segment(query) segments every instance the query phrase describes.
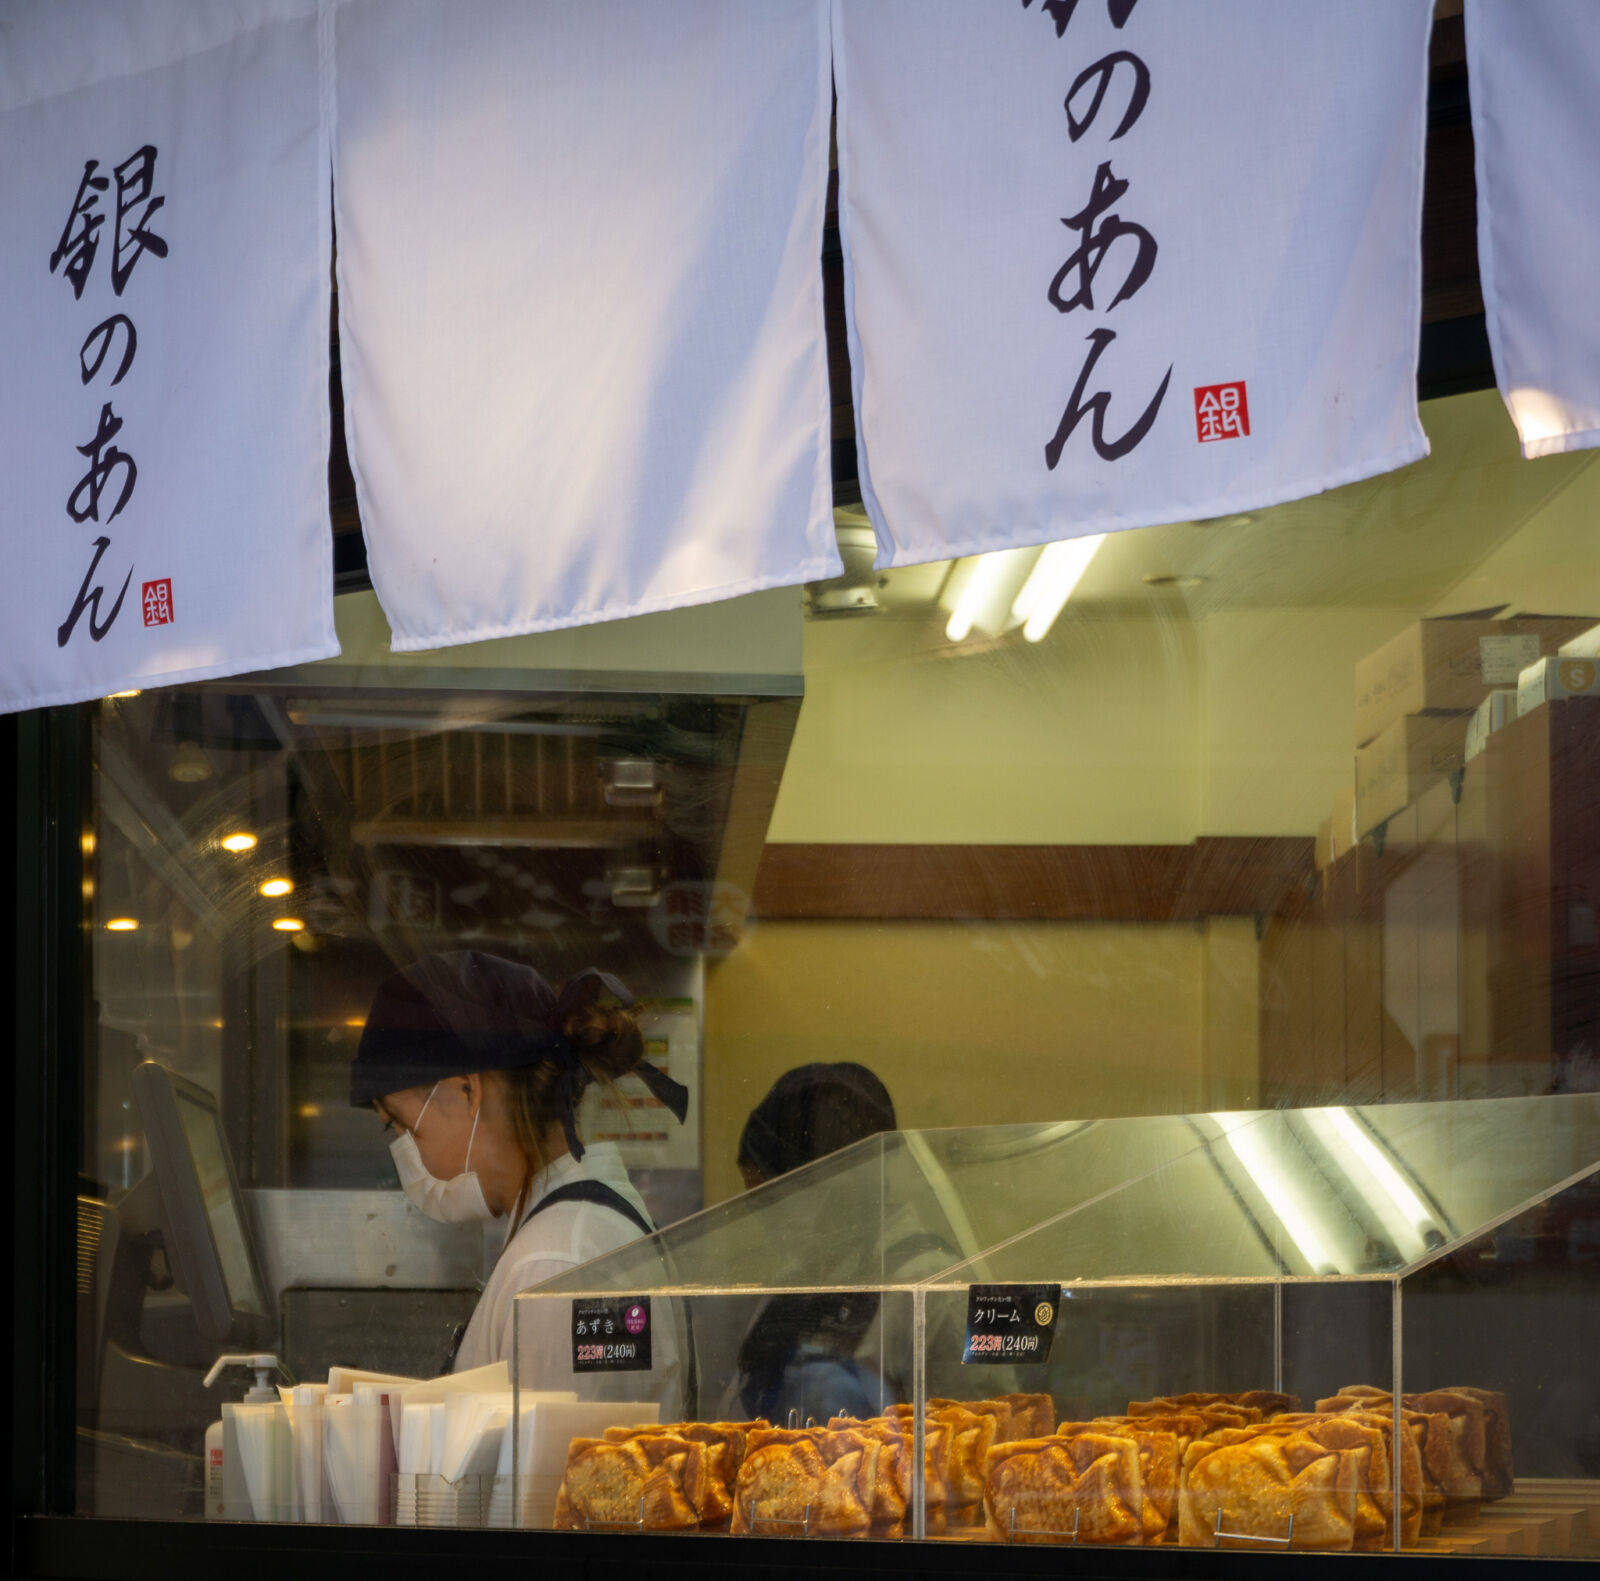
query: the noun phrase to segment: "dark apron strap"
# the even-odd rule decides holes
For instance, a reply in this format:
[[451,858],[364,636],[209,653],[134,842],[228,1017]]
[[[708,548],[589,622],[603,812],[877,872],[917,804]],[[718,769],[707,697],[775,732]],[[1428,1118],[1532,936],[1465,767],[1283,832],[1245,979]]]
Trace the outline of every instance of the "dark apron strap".
[[[544,1196],[526,1214],[519,1229],[544,1210],[568,1202],[583,1202],[611,1209],[626,1218],[646,1237],[657,1232],[643,1214],[618,1191],[601,1181],[582,1179],[562,1186]],[[686,1398],[684,1403],[685,1417],[694,1418],[698,1405],[698,1371],[692,1314],[686,1304],[684,1310],[685,1334],[688,1351],[685,1370]]]
[[584,1202],[611,1209],[626,1218],[645,1236],[655,1233],[654,1228],[640,1211],[615,1189],[601,1181],[584,1179],[566,1184],[542,1197],[526,1214],[519,1229],[526,1226],[531,1219],[547,1209],[568,1202]]
[[[592,1180],[579,1180],[556,1189],[539,1200],[527,1213],[519,1226],[519,1230],[545,1209],[567,1202],[580,1201],[611,1209],[626,1218],[645,1236],[654,1233],[654,1227],[626,1198],[605,1183]],[[452,1373],[465,1335],[467,1323],[456,1325],[442,1368],[444,1374]],[[690,1371],[691,1386],[694,1382],[694,1365],[691,1358]]]

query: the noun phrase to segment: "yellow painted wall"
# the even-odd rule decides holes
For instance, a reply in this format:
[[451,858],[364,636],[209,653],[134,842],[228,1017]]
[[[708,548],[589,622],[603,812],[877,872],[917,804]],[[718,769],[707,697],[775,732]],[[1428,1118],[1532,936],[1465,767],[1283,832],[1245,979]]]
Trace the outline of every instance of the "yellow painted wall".
[[[1065,623],[1051,642],[956,658],[936,628],[903,615],[807,624],[806,695],[772,826],[772,841],[834,843],[1186,843],[1201,835],[1311,835],[1353,770],[1353,667],[1415,616],[1394,607],[1332,609],[1225,609],[1196,622],[1175,614],[1106,613]],[[907,1127],[1251,1107],[1258,1101],[1258,949],[1253,918],[1217,918],[1204,925],[766,923],[707,976],[705,1155],[707,1202],[739,1189],[734,1154],[745,1117],[780,1072],[808,1061],[856,1058],[884,1077]]]
[[1546,506],[1501,543],[1429,613],[1450,614],[1504,601],[1527,613],[1594,615],[1600,621],[1600,540],[1595,526],[1600,505],[1600,463],[1591,458],[1579,469],[1571,465],[1577,458],[1568,456],[1524,463],[1533,467],[1548,467],[1552,461],[1565,468],[1564,485]]
[[[769,834],[772,842],[980,844],[1186,843],[1202,835],[1312,835],[1352,776],[1354,666],[1420,615],[1501,604],[1565,614],[1600,608],[1600,561],[1592,527],[1600,501],[1600,462],[1521,463],[1492,394],[1429,408],[1439,456],[1363,493],[1311,502],[1259,548],[1318,568],[1270,583],[1292,593],[1285,608],[1258,603],[1251,573],[1281,573],[1283,564],[1227,562],[1192,600],[1176,587],[1145,598],[1131,569],[1121,596],[1074,605],[1044,643],[955,648],[943,638],[940,612],[910,608],[872,618],[809,621],[804,634],[807,693]],[[706,1198],[738,1189],[733,1159],[744,1116],[782,1070],[810,1061],[856,1058],[883,1076],[908,1127],[1252,1106],[1258,1099],[1258,950],[1252,918],[1217,918],[1202,926],[767,923],[707,976]]]
[[806,696],[768,837],[778,843],[1185,843],[1193,837],[1199,812],[1200,764],[1194,633],[1189,624],[1113,618],[1073,621],[1037,647],[1013,644],[989,653],[957,656],[932,620],[893,615],[876,618],[809,622],[805,634]]
[[739,1135],[749,1111],[784,1070],[813,1061],[855,1060],[874,1070],[890,1089],[901,1125],[916,1128],[1248,1106],[1255,1100],[1255,1019],[1254,926],[1232,920],[1207,925],[759,923],[733,955],[708,967],[703,1091],[706,1201],[717,1202],[741,1189],[734,1163]]
[[1353,767],[1353,674],[1356,662],[1416,618],[1408,608],[1231,609],[1192,623],[1185,618],[1107,615],[1069,622],[1050,643],[958,657],[929,622],[901,616],[808,623],[805,638],[806,696],[771,825],[773,842],[978,844],[1187,843],[1200,835],[1313,834]]
[[1236,609],[1202,620],[1197,641],[1203,664],[1201,751],[1204,775],[1197,835],[1311,835],[1329,811],[1336,791],[1352,784],[1354,753],[1354,671],[1358,661],[1404,629],[1416,617],[1410,609],[1394,607],[1332,609]]

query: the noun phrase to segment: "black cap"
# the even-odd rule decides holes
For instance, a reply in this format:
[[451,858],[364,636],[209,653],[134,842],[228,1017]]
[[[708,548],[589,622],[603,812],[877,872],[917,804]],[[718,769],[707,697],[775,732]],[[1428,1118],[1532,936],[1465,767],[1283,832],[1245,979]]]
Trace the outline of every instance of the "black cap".
[[786,1071],[751,1113],[741,1135],[737,1162],[756,1168],[771,1179],[871,1135],[896,1129],[895,1108],[882,1082],[866,1067],[849,1062],[811,1064]]
[[[565,1035],[566,1018],[609,993],[624,1005],[633,1003],[628,989],[613,975],[591,968],[568,981],[558,993],[531,967],[476,950],[432,953],[384,981],[378,988],[351,1068],[351,1104],[360,1108],[391,1093],[433,1084],[451,1077],[553,1062],[562,1072],[552,1098],[572,1155],[581,1160],[585,1150],[576,1130],[575,1109],[589,1078],[581,1053]],[[631,1071],[682,1123],[687,1115],[688,1090],[646,1061]]]
[[[392,1092],[429,1085],[449,1077],[536,1064],[547,1059],[566,1060],[571,1052],[562,1024],[575,996],[564,990],[560,996],[534,968],[476,950],[430,953],[384,981],[377,990],[351,1070],[351,1104],[362,1107]],[[632,998],[617,979],[595,972],[602,985],[627,1004]]]

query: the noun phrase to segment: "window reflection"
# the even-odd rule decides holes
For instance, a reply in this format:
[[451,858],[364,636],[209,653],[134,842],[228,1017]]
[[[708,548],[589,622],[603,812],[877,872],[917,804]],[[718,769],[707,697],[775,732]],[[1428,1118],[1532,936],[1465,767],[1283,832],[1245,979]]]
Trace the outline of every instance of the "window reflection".
[[[381,1125],[348,1103],[348,1071],[379,981],[428,952],[469,947],[534,965],[552,981],[601,963],[642,996],[647,1058],[692,1088],[691,1125],[669,1124],[635,1084],[588,1099],[584,1134],[618,1142],[658,1224],[739,1195],[739,1140],[752,1109],[785,1070],[854,1061],[882,1079],[903,1129],[1034,1125],[1064,1139],[1115,1116],[1196,1116],[1207,1142],[1195,1179],[1227,1178],[1262,1278],[1407,1266],[1451,1242],[1410,1309],[1440,1372],[1543,1401],[1547,1358],[1510,1345],[1521,1327],[1580,1333],[1595,1262],[1591,1189],[1529,1208],[1465,1247],[1371,1117],[1385,1105],[1587,1092],[1600,1088],[1600,957],[1596,931],[1600,700],[1570,680],[1516,697],[1523,671],[1600,624],[1600,566],[1590,542],[1600,483],[1592,453],[1521,462],[1496,396],[1430,402],[1431,459],[1407,470],[1273,510],[1112,535],[1092,547],[871,573],[853,514],[848,575],[804,592],[803,661],[740,672],[731,658],[752,628],[785,626],[798,653],[801,595],[769,598],[735,641],[699,635],[697,663],[642,657],[627,675],[526,659],[522,649],[389,657],[368,595],[341,599],[348,663],[99,704],[84,902],[94,988],[82,1141],[82,1509],[104,1513],[198,1515],[202,1437],[223,1396],[197,1381],[223,1345],[274,1345],[299,1379],[321,1379],[331,1362],[416,1377],[435,1373],[500,1246],[493,1227],[426,1224],[404,1206]],[[1202,1389],[1266,1333],[1288,1367],[1318,1367],[1322,1310],[1167,1292],[1159,1300],[1098,1294],[1064,1349],[1063,1407],[1103,1410],[1164,1390]],[[151,1062],[217,1120],[188,1154],[218,1203],[230,1168],[239,1210],[212,1245],[235,1286],[252,1265],[262,1294],[203,1321],[159,1186],[160,1148],[134,1074]],[[938,1199],[939,1235],[973,1256],[1012,1208],[1040,1224],[1082,1183],[1075,1166],[1053,1174],[998,1133],[982,1146],[987,1195]],[[860,1260],[850,1215],[793,1197],[781,1235],[818,1289]],[[1420,691],[1369,738],[1357,703],[1362,665],[1415,638]],[[749,1303],[699,1324],[704,1402],[730,1387]],[[1355,1370],[1309,1384],[1330,1397],[1385,1355],[1382,1322],[1353,1297],[1337,1353]],[[1579,1408],[1538,1406],[1550,1476],[1592,1474]],[[1594,1400],[1599,1385],[1575,1342],[1561,1378],[1566,1400]],[[1478,1331],[1502,1337],[1495,1378],[1471,1344]],[[1249,1117],[1275,1107],[1303,1112],[1269,1135]],[[707,1278],[733,1254],[709,1239],[698,1251]]]

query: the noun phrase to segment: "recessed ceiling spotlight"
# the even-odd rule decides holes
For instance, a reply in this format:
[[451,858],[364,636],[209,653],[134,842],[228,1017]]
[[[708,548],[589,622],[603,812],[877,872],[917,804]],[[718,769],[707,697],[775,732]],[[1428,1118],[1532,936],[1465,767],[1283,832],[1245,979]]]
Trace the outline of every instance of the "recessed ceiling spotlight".
[[223,849],[233,854],[242,854],[254,849],[258,843],[257,836],[246,831],[237,831],[225,835],[219,842]]
[[108,920],[104,925],[107,931],[116,932],[130,932],[137,931],[139,924],[137,919],[130,917],[115,917]]
[[178,783],[191,784],[201,783],[212,777],[213,769],[209,760],[196,741],[183,741],[177,747],[168,770],[169,777]]
[[291,893],[294,887],[292,881],[283,877],[265,879],[258,887],[260,894],[266,897],[275,898]]
[[279,917],[272,922],[273,930],[288,933],[297,933],[304,929],[305,924],[301,919],[293,917]]

